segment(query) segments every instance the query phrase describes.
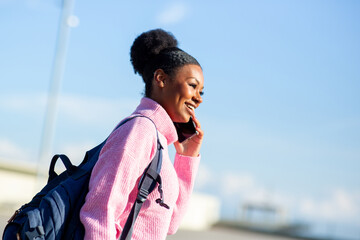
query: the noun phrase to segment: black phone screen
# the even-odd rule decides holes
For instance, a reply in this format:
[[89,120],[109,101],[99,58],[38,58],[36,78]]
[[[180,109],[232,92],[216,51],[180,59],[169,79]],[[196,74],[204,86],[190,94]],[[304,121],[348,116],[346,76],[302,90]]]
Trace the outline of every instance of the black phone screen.
[[178,140],[180,143],[191,137],[195,134],[196,134],[195,124],[192,119],[191,117],[190,120],[186,123],[182,123],[174,122],[175,127],[177,131],[178,136]]

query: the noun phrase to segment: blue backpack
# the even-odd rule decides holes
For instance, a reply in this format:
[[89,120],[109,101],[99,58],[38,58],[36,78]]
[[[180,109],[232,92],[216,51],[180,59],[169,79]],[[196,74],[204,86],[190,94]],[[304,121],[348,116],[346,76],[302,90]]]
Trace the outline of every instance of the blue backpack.
[[[10,219],[4,230],[3,236],[3,240],[47,240],[72,239],[76,240],[84,238],[84,228],[80,220],[80,210],[84,203],[88,190],[89,182],[92,170],[98,159],[100,151],[107,141],[105,141],[91,150],[87,151],[83,161],[79,166],[73,166],[68,157],[62,154],[58,154],[53,157],[50,165],[48,182],[44,188],[28,203],[22,206]],[[144,171],[138,186],[138,194],[120,238],[122,240],[130,240],[132,233],[134,223],[143,203],[158,184],[158,189],[160,193],[160,198],[155,201],[162,206],[168,208],[168,207],[163,201],[160,173],[162,161],[162,147],[157,135],[157,150],[154,157],[148,166]],[[55,165],[60,158],[67,169],[59,175],[54,171]],[[141,115],[136,115],[122,121],[118,127],[130,120],[136,117],[144,117],[152,120],[145,116]]]

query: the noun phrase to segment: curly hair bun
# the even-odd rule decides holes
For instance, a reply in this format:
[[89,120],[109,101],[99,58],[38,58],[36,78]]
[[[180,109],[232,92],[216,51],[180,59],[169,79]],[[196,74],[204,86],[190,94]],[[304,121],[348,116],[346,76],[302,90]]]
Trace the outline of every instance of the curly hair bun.
[[131,56],[130,60],[133,66],[135,73],[140,73],[138,74],[143,75],[147,63],[163,50],[169,48],[177,47],[178,43],[176,39],[172,34],[161,29],[155,29],[143,33],[135,39],[131,48],[130,55]]

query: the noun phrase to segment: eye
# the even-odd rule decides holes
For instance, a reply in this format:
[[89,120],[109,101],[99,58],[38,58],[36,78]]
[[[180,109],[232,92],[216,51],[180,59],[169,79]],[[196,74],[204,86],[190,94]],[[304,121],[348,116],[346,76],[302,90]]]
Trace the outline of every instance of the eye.
[[195,84],[188,84],[195,89],[196,89],[197,85]]
[[[189,83],[189,87],[190,86],[196,90],[198,86],[198,84],[194,83]],[[203,96],[205,94],[203,93],[205,92],[201,91],[199,92],[200,96]]]

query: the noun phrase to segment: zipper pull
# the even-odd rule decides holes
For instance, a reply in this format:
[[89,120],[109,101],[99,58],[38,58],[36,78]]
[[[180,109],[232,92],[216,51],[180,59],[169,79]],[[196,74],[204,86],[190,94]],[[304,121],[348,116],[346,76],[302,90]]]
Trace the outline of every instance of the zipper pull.
[[157,203],[161,206],[167,209],[171,209],[170,208],[165,202],[164,204],[164,198],[163,196],[162,185],[160,184],[159,183],[158,190],[160,194],[160,198],[156,199],[156,203]]

